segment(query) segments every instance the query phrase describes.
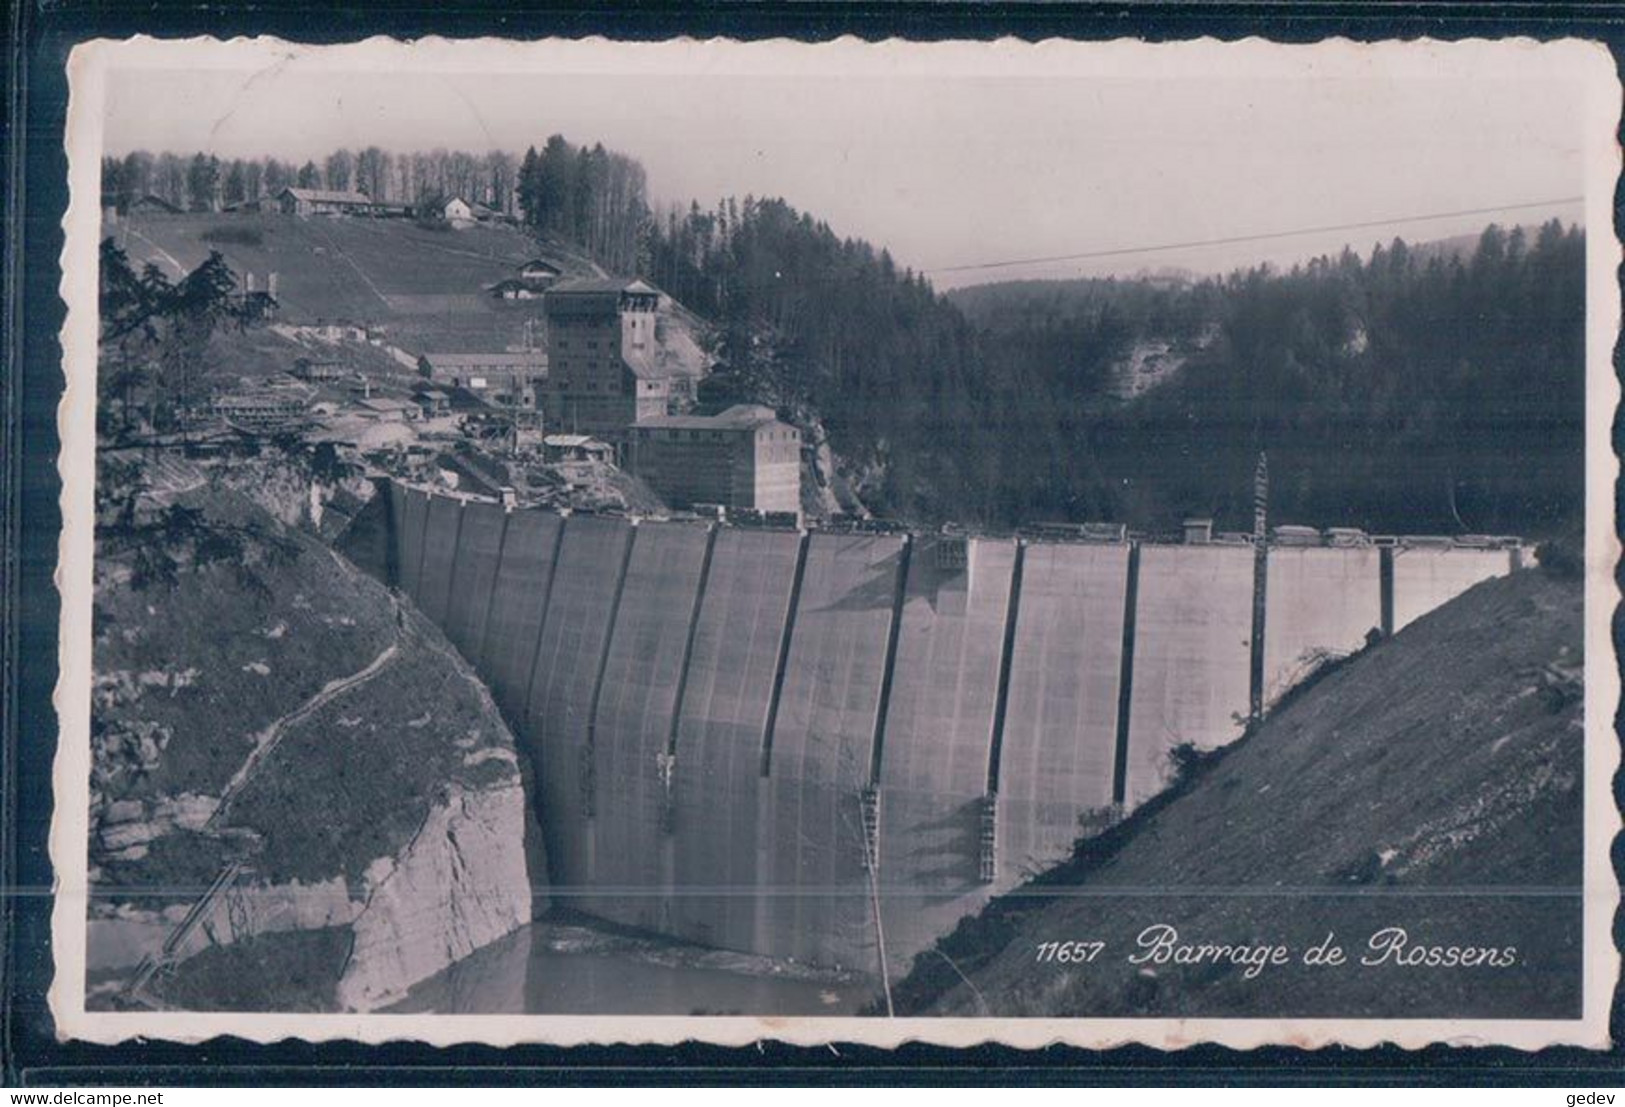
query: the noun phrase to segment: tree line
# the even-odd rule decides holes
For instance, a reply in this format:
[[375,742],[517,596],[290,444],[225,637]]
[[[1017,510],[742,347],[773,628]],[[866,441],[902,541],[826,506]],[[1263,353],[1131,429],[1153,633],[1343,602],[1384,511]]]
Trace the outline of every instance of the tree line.
[[612,272],[627,274],[646,268],[650,217],[645,167],[631,157],[607,150],[602,144],[576,146],[556,133],[538,150],[532,145],[520,161],[516,181],[515,201],[526,225],[537,233],[573,245]]
[[187,155],[136,150],[121,157],[107,156],[102,161],[103,205],[124,212],[137,200],[150,194],[179,209],[194,212],[215,212],[235,204],[273,197],[287,187],[365,192],[371,199],[415,205],[459,196],[507,215],[516,215],[517,158],[503,150],[479,153],[441,149],[396,154],[371,145],[360,150],[337,149],[322,159],[299,163],[271,157],[222,159],[205,151]]

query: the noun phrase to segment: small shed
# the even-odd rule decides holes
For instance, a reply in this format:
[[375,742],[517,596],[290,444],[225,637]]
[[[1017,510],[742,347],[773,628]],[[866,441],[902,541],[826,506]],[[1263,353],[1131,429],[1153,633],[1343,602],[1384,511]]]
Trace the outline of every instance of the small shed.
[[446,414],[451,410],[451,398],[446,392],[436,389],[425,389],[414,393],[414,400],[420,408],[424,417],[430,418]]
[[593,462],[608,463],[614,460],[614,448],[610,444],[586,435],[570,434],[546,435],[543,440],[544,456],[551,462]]
[[372,396],[356,400],[356,407],[363,416],[379,422],[404,422],[417,420],[421,415],[421,409],[417,404],[389,397]]

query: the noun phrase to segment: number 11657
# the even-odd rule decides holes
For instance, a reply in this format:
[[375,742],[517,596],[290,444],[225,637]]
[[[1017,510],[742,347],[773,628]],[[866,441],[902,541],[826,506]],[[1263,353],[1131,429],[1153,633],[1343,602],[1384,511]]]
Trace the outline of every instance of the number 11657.
[[1036,960],[1040,963],[1058,963],[1067,964],[1093,962],[1105,947],[1105,941],[1050,941],[1039,943],[1036,948]]

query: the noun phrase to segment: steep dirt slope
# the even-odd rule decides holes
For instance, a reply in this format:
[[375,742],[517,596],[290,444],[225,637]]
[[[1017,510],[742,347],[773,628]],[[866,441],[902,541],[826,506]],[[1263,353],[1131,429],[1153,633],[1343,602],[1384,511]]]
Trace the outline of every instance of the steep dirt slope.
[[511,735],[483,687],[430,622],[302,529],[284,524],[204,470],[170,457],[104,467],[102,488],[129,492],[107,499],[98,537],[90,863],[93,889],[89,957],[93,990],[108,1002],[145,1001],[222,1008],[262,1006],[272,998],[303,1008],[371,1008],[398,998],[410,985],[531,919],[533,878],[527,867],[525,801]]
[[[964,923],[897,988],[901,1010],[914,1013],[1127,1016],[1574,1016],[1580,943],[1582,712],[1579,695],[1582,601],[1580,583],[1533,570],[1481,585],[1303,689],[1247,739],[1190,772],[1182,785],[1057,869]],[[1193,962],[1131,962],[1143,932],[1160,923],[1175,928],[1179,945],[1287,945],[1289,963],[1249,972],[1228,953]],[[1419,946],[1492,948],[1503,965],[1400,964],[1394,948],[1374,965],[1373,934],[1403,927],[1410,954]],[[1105,942],[1091,961],[1043,959],[1042,942]],[[1305,967],[1300,956],[1332,933],[1347,955],[1343,966]]]

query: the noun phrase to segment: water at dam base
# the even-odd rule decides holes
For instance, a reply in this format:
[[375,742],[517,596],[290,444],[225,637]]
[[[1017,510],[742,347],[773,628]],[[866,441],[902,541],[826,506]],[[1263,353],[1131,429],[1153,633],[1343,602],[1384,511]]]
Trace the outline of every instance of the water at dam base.
[[851,1016],[870,1008],[879,997],[879,982],[864,974],[819,972],[761,958],[727,954],[678,942],[622,936],[589,926],[536,922],[461,960],[413,988],[407,998],[390,1009],[391,1013],[633,1015]]

